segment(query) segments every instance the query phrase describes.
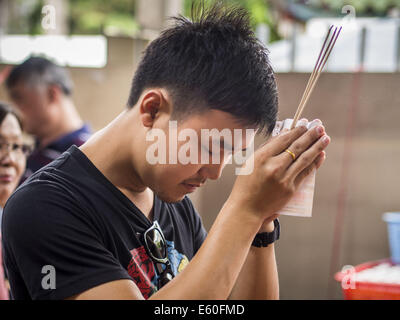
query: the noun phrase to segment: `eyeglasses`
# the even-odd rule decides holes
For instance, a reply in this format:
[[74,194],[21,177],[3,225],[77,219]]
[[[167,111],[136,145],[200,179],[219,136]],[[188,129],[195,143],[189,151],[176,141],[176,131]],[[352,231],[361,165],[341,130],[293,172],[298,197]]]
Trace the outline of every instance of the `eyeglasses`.
[[11,143],[7,142],[0,142],[0,156],[2,157],[6,155],[8,153],[12,153],[16,155],[23,156],[29,156],[29,155],[33,150],[32,146],[31,146],[27,144]]
[[[157,271],[159,275],[158,284],[158,289],[159,289],[172,280],[174,276],[169,259],[168,260],[167,244],[165,238],[157,221],[155,221],[151,227],[143,233],[145,248],[148,254],[155,264]],[[164,269],[163,270],[162,265],[165,265]]]

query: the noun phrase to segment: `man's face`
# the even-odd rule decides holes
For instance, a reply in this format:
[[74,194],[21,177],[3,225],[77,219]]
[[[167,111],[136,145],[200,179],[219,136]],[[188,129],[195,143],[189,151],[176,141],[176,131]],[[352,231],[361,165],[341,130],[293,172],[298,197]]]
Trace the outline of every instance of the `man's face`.
[[41,85],[35,86],[31,86],[23,82],[19,82],[9,90],[10,97],[17,108],[18,108],[22,115],[25,129],[28,133],[39,136],[45,124],[49,122],[49,104],[50,104],[47,87]]
[[[146,184],[163,200],[169,202],[181,201],[186,194],[193,192],[205,183],[207,179],[218,179],[227,161],[231,159],[233,154],[247,148],[253,142],[254,134],[247,136],[246,142],[246,127],[242,126],[228,113],[217,110],[210,110],[201,114],[190,116],[183,120],[177,121],[177,128],[174,132],[171,119],[167,116],[157,122],[157,126],[153,128],[165,133],[165,156],[166,164],[157,163],[151,164],[154,159],[154,155],[160,159],[160,150],[161,142],[157,145],[162,139],[155,139],[151,141],[147,141],[145,173],[144,178]],[[206,129],[214,130],[214,134],[210,131],[210,135],[204,134]],[[223,136],[223,132],[231,134]]]

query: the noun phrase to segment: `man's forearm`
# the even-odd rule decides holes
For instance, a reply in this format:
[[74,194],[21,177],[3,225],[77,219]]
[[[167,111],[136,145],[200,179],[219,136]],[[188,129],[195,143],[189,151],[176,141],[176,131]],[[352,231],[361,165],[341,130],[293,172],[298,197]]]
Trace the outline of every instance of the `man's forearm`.
[[[267,247],[262,247],[260,248],[252,246],[249,252],[246,260],[230,295],[229,299],[279,299],[279,285],[277,268],[275,256],[275,251],[274,244],[271,244]],[[273,224],[268,227],[264,231],[271,232],[273,229]]]
[[279,299],[279,284],[275,256],[274,246],[273,244],[265,248],[261,248],[253,247],[251,248],[246,261],[243,267],[230,296],[229,299],[245,299],[260,299],[264,300]]
[[172,281],[159,291],[152,296],[151,299],[227,299],[235,283],[249,253],[249,249],[253,238],[260,227],[261,222],[251,220],[247,220],[245,216],[239,220],[240,215],[235,211],[240,210],[236,206],[225,205],[214,224],[201,248],[186,268]]

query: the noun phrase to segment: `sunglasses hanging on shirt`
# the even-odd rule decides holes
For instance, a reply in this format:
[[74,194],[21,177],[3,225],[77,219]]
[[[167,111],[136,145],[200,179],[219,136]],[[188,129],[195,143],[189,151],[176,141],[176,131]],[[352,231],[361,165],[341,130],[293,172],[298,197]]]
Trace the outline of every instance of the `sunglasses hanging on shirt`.
[[[168,256],[167,245],[165,238],[159,225],[157,221],[154,221],[153,225],[148,229],[144,232],[143,236],[145,249],[155,265],[157,272],[159,276],[158,281],[158,289],[162,288],[166,284],[173,279],[174,276]],[[164,265],[164,268],[161,266]]]

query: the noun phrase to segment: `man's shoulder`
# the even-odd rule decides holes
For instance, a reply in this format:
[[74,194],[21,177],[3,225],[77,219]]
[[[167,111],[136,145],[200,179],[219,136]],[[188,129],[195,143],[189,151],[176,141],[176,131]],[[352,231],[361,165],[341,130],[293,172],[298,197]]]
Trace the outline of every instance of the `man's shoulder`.
[[21,185],[10,197],[6,203],[3,211],[2,224],[2,232],[5,238],[12,240],[21,235],[33,241],[38,237],[40,238],[43,232],[50,232],[54,225],[56,225],[58,219],[68,220],[72,215],[71,204],[77,203],[75,199],[71,195],[71,194],[60,188],[58,184],[47,181],[39,180],[35,180],[28,183]]
[[3,212],[3,216],[5,217],[9,215],[31,215],[37,212],[43,212],[53,205],[55,207],[65,202],[77,201],[76,200],[71,192],[70,192],[58,182],[44,179],[33,179],[26,182],[17,188],[9,198],[5,205]]
[[55,178],[57,173],[66,162],[70,160],[70,157],[73,151],[72,146],[71,148],[62,154],[61,154],[50,162],[42,166],[37,170],[29,175],[20,185],[16,190],[18,190],[26,186],[32,185],[34,181],[36,185],[40,182],[45,186],[47,181],[47,184],[51,178]]
[[4,216],[14,215],[15,220],[19,215],[23,220],[25,215],[30,215],[39,212],[38,214],[47,214],[43,211],[62,206],[68,203],[76,205],[81,201],[78,198],[78,194],[74,185],[82,176],[82,172],[79,172],[76,163],[70,163],[72,160],[70,156],[71,154],[67,152],[49,164],[33,174],[14,191],[6,203],[4,210]]

